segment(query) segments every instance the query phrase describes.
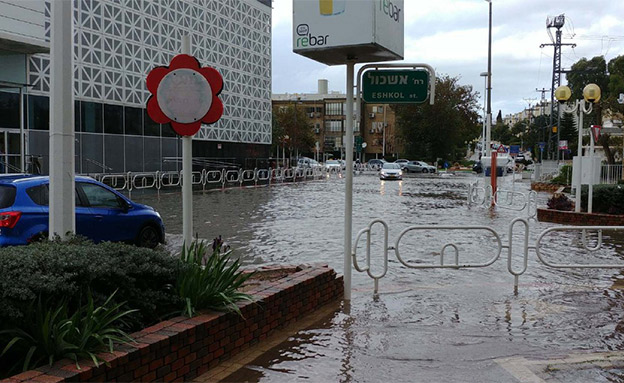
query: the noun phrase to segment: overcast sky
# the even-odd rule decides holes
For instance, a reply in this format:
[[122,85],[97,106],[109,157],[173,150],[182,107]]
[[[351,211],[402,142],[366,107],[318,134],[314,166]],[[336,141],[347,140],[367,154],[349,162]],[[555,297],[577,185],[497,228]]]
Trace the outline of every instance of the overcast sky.
[[[578,0],[556,1],[532,0],[493,0],[492,89],[492,112],[494,116],[502,109],[503,115],[518,112],[527,107],[530,99],[537,99],[542,96],[535,88],[551,88],[553,46],[539,48],[540,44],[551,42],[546,26],[546,17],[565,14],[566,22],[562,30],[564,43],[577,43],[576,48],[562,47],[562,66],[565,70],[581,58],[604,55],[607,60],[624,54],[624,0]],[[471,85],[482,96],[484,92],[484,78],[479,74],[487,71],[488,5],[485,0],[404,0],[405,14],[405,62],[424,62],[433,66],[437,73],[460,77],[461,85]],[[329,79],[329,90],[345,92],[345,66],[326,66],[292,52],[292,0],[273,0],[273,34],[272,59],[273,93],[316,93],[318,79]],[[562,75],[562,85],[566,84],[565,75]]]

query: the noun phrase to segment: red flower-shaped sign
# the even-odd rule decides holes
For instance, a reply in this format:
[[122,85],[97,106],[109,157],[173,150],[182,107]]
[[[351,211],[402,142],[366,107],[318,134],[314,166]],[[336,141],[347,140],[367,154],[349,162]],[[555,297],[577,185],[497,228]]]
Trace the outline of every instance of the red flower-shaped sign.
[[200,128],[202,123],[214,123],[220,118],[223,112],[223,104],[218,97],[223,87],[223,81],[221,76],[214,68],[208,67],[201,68],[197,59],[190,55],[182,54],[174,57],[171,62],[169,67],[157,67],[151,70],[147,77],[147,89],[152,93],[147,104],[147,112],[154,122],[164,124],[170,122],[176,133],[183,136],[193,136]]

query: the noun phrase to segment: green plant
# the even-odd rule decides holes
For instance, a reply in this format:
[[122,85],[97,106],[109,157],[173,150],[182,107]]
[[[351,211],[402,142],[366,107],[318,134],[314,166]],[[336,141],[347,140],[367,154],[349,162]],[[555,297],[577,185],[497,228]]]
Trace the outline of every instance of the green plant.
[[104,350],[113,351],[113,342],[120,343],[128,343],[133,341],[118,325],[122,318],[136,310],[121,311],[122,303],[114,304],[113,299],[115,293],[111,294],[101,306],[96,307],[90,291],[87,295],[87,303],[78,307],[70,316],[68,301],[55,302],[47,301],[44,305],[41,299],[37,299],[37,304],[31,304],[22,322],[17,327],[0,331],[0,339],[8,340],[2,351],[0,358],[7,356],[8,373],[12,374],[19,370],[26,371],[46,363],[51,365],[56,361],[63,358],[72,358],[78,367],[78,359],[91,359],[97,366],[101,360],[96,354]]
[[551,184],[552,183],[560,185],[570,185],[572,177],[572,166],[568,165],[565,165],[561,167],[561,168],[558,175],[551,180]]
[[179,260],[164,251],[147,249],[118,243],[105,243],[95,244],[83,240],[73,239],[69,242],[47,241],[29,245],[3,248],[0,260],[0,291],[0,308],[0,330],[10,328],[21,322],[32,301],[36,301],[40,297],[44,302],[48,300],[67,300],[70,312],[85,303],[87,290],[91,290],[95,304],[100,305],[117,290],[113,299],[117,302],[126,301],[129,307],[140,310],[132,313],[125,318],[124,330],[133,331],[146,327],[176,312],[181,304],[176,294],[165,286],[175,284]]
[[[593,185],[593,198],[592,211],[593,213],[616,214],[624,214],[624,185],[614,184]],[[587,212],[588,190],[588,185],[583,185],[581,194],[582,208]]]
[[182,264],[176,281],[175,290],[184,303],[182,314],[191,317],[199,310],[209,308],[219,310],[232,310],[241,313],[235,302],[245,300],[251,301],[251,296],[238,291],[241,286],[252,274],[241,272],[239,259],[231,262],[230,251],[221,253],[220,246],[215,246],[211,254],[207,257],[208,249],[204,242],[194,241],[191,245],[182,249],[180,260]]

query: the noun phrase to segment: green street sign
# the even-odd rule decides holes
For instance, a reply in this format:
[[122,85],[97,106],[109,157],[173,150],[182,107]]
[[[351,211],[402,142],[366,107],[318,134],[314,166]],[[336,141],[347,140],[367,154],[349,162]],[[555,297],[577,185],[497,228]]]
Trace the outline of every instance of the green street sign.
[[355,146],[357,154],[358,152],[359,154],[362,150],[363,137],[361,136],[355,136],[354,138],[355,142]]
[[362,80],[362,97],[365,102],[372,103],[422,103],[428,100],[429,76],[429,72],[424,70],[418,70],[408,69],[406,70],[372,70],[364,72]]

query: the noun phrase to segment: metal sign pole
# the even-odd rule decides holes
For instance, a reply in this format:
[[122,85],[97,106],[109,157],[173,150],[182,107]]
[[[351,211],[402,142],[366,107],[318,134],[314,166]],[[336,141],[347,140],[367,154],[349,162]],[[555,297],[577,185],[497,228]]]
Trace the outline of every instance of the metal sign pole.
[[75,208],[74,121],[73,83],[73,1],[52,1],[51,6],[51,33],[50,120],[50,160],[49,233],[51,239],[57,234],[64,240],[69,232],[75,232]]
[[347,73],[346,96],[346,159],[345,206],[344,243],[344,299],[348,301],[351,300],[351,251],[352,229],[353,169],[353,129],[354,82],[354,62],[348,62],[346,65]]
[[[183,215],[183,234],[184,246],[187,247],[191,245],[192,239],[192,233],[193,229],[192,220],[193,211],[192,206],[192,136],[182,136],[182,193]],[[191,54],[190,43],[190,36],[185,34],[182,38],[182,54]]]

